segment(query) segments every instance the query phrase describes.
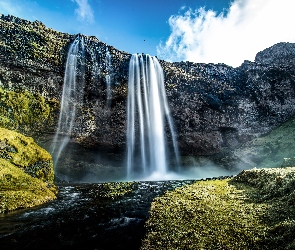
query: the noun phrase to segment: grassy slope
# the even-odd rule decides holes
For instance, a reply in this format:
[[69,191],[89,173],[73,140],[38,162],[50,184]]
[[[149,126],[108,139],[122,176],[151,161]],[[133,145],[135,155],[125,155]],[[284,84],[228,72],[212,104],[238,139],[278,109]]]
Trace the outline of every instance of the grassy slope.
[[1,128],[0,129],[0,213],[10,211],[21,208],[31,207],[55,198],[56,190],[53,181],[54,176],[52,159],[49,153],[37,145],[32,138],[26,137],[16,132]]
[[150,211],[150,216],[146,224],[147,233],[143,243],[142,250],[149,249],[294,249],[295,241],[293,236],[295,232],[295,179],[295,168],[287,168],[285,169],[268,169],[243,171],[234,179],[207,181],[200,181],[167,193],[153,202]]

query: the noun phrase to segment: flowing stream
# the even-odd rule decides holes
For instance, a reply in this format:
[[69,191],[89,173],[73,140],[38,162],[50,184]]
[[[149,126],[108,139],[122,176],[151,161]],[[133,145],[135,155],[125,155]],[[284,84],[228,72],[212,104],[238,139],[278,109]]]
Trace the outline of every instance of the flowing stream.
[[132,182],[132,192],[118,198],[112,197],[107,198],[102,195],[105,191],[105,184],[90,184],[62,185],[58,186],[59,190],[58,198],[56,200],[35,208],[17,211],[6,214],[0,214],[0,245],[2,250],[21,249],[102,249],[110,250],[115,249],[138,250],[145,233],[144,226],[152,200],[156,197],[162,195],[164,192],[195,181],[158,181],[156,182]]

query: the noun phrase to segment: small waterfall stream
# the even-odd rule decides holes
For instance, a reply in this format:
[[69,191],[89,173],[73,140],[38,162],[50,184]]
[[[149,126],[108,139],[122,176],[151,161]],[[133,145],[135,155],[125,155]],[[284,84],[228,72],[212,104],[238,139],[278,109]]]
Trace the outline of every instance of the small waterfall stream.
[[57,166],[58,160],[61,153],[68,143],[70,139],[70,136],[74,126],[77,109],[77,105],[82,102],[83,98],[85,80],[83,67],[85,58],[85,51],[84,38],[78,35],[71,45],[69,49],[66,65],[61,103],[58,125],[53,142],[51,153],[52,153],[55,166]]
[[[131,58],[129,66],[128,96],[127,107],[127,178],[132,178],[139,175],[140,178],[149,176],[156,173],[160,178],[168,173],[168,165],[166,141],[165,128],[165,122],[167,119],[173,143],[176,162],[179,164],[179,156],[176,141],[176,136],[174,132],[172,120],[166,98],[164,83],[164,78],[163,71],[156,57],[152,57],[149,55],[140,55],[134,54]],[[139,128],[136,132],[137,123]]]
[[106,107],[108,111],[110,108],[112,95],[111,94],[111,81],[112,63],[112,58],[110,53],[107,48],[105,61],[107,73],[105,77],[107,87],[106,92]]

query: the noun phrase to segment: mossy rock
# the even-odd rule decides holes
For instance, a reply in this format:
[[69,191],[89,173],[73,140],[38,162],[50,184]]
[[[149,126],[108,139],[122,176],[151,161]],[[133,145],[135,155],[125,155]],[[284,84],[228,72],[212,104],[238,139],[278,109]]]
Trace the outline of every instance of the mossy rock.
[[267,169],[259,170],[255,169],[242,172],[233,179],[201,181],[167,192],[161,197],[156,198],[151,206],[149,218],[146,224],[147,233],[143,241],[142,250],[149,249],[294,249],[295,243],[294,237],[295,229],[295,168],[283,168],[279,169]]
[[50,100],[45,98],[39,94],[33,94],[26,90],[19,90],[18,92],[5,89],[0,87],[0,126],[7,128],[24,132],[29,132],[32,130],[39,131],[45,128],[54,124],[55,112],[58,108],[59,104],[56,100],[52,99]]
[[16,132],[8,130],[9,129],[0,128],[0,213],[10,211],[21,208],[25,208],[35,206],[56,198],[56,188],[53,183],[54,176],[52,156],[47,151],[37,145],[32,138],[24,136]]
[[8,161],[4,159],[0,159],[0,213],[7,212],[22,208],[27,208],[42,204],[48,201],[52,200],[56,198],[56,190],[54,185],[44,182],[25,173],[20,169]]
[[21,169],[26,173],[43,181],[53,182],[54,176],[53,163],[51,155],[44,149],[40,147],[34,142],[33,138],[24,136],[16,132],[8,130],[9,129],[0,128],[0,157],[8,161],[14,165]]
[[137,184],[136,182],[111,182],[109,183],[104,183],[99,186],[99,192],[98,196],[102,198],[113,199],[115,199],[123,196],[132,192],[132,191]]

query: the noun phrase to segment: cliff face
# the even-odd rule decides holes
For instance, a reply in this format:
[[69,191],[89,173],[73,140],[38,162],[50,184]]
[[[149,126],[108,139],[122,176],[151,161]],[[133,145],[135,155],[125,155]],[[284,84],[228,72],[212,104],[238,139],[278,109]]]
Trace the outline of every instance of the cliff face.
[[258,53],[255,62],[245,61],[239,68],[234,68],[221,64],[196,64],[188,62],[170,63],[163,62],[163,67],[166,73],[167,92],[169,96],[175,123],[178,130],[180,147],[188,154],[197,155],[210,155],[221,152],[228,148],[234,148],[251,139],[270,131],[287,120],[294,115],[294,104],[295,100],[294,83],[295,44],[281,43]]
[[[257,54],[255,62],[246,61],[239,67],[233,68],[224,64],[199,64],[188,62],[178,62],[172,63],[160,61],[164,71],[168,101],[178,137],[181,155],[210,155],[222,153],[229,149],[234,148],[260,135],[267,133],[295,115],[295,84],[294,80],[295,68],[295,44],[279,43]],[[124,152],[126,140],[126,112],[128,69],[130,54],[120,51],[99,41],[94,37],[85,37],[85,78],[84,101],[80,103],[72,138],[85,147]],[[42,23],[36,21],[32,23],[10,16],[1,16],[0,21],[0,83],[2,88],[19,92],[26,90],[34,94],[40,94],[47,100],[53,100],[60,101],[61,97],[66,58],[68,49],[75,36],[57,32],[45,27]],[[111,92],[110,109],[107,105],[107,98],[106,75],[110,75],[111,83]],[[57,118],[55,123],[39,128],[43,132],[49,131],[54,132],[57,124]],[[112,66],[107,65],[106,55],[109,51],[111,56]],[[58,116],[58,109],[54,115]],[[33,127],[31,133],[35,132]]]

